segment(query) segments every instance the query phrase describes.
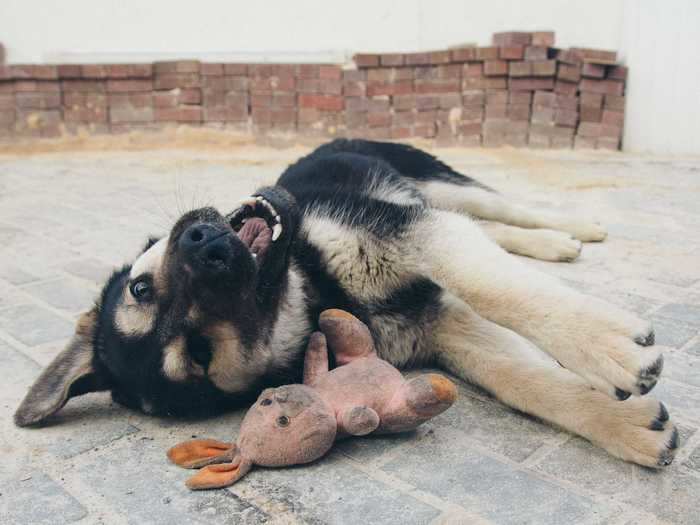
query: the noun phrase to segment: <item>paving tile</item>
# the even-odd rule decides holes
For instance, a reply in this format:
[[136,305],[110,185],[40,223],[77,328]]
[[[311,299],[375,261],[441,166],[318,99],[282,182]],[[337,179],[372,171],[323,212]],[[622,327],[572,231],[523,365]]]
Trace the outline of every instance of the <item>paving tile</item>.
[[33,472],[18,479],[6,482],[0,482],[0,520],[3,524],[12,525],[23,525],[27,524],[38,525],[54,525],[77,522],[87,515],[87,510],[70,494],[58,483],[42,472]]
[[681,322],[683,322],[693,327],[700,328],[700,304],[692,304],[673,303],[665,305],[655,312],[655,316],[669,318]]
[[680,321],[670,318],[658,316],[654,314],[650,318],[654,327],[656,345],[670,346],[676,348],[680,348],[684,345],[699,333],[699,329]]
[[478,452],[466,441],[461,433],[444,428],[439,432],[427,435],[416,446],[382,467],[383,470],[421,489],[437,494],[442,498],[471,510],[498,524],[526,523],[557,524],[596,520],[596,513],[601,510],[594,508],[593,502],[532,474],[514,469],[508,465]]
[[28,346],[32,346],[67,337],[74,333],[74,324],[57,315],[43,307],[33,304],[27,304],[7,308],[0,311],[0,328],[15,338]]
[[103,283],[110,275],[115,268],[95,259],[86,258],[67,262],[60,268],[68,273],[75,276],[92,282],[99,285]]
[[90,289],[83,283],[75,279],[65,278],[48,281],[26,285],[23,289],[31,295],[41,300],[58,309],[64,310],[70,313],[77,313],[87,310],[93,305],[99,292]]

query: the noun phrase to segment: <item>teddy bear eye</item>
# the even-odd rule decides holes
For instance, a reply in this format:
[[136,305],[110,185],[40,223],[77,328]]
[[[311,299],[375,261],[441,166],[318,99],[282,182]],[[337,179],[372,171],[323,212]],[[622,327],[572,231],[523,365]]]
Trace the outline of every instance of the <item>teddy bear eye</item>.
[[268,406],[272,404],[272,402],[269,398],[265,398],[267,399],[264,399],[260,402],[261,406]]
[[277,424],[282,427],[284,427],[288,426],[290,421],[288,417],[286,416],[281,416],[277,418]]

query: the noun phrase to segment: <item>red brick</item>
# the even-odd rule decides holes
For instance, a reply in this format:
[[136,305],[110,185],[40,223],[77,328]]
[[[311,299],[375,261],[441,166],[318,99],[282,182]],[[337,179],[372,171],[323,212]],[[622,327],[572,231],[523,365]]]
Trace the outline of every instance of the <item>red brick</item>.
[[598,123],[601,122],[602,116],[602,109],[590,106],[582,106],[580,118],[582,122],[594,122]]
[[507,118],[507,105],[493,104],[487,104],[485,107],[485,119],[503,119]]
[[538,46],[553,47],[555,43],[555,31],[536,31],[532,33],[532,46]]
[[581,92],[597,93],[599,94],[622,95],[624,90],[624,83],[616,80],[598,80],[583,78],[578,86]]
[[283,108],[287,109],[296,107],[296,95],[292,93],[277,93],[272,95],[271,107],[279,109]]
[[582,65],[583,57],[581,53],[573,49],[567,50],[560,50],[557,54],[556,59],[560,62],[572,65],[578,66]]
[[578,53],[586,62],[589,62],[605,64],[614,64],[617,59],[617,53],[614,51],[586,48],[571,48],[571,51]]
[[415,93],[441,93],[460,92],[460,82],[457,80],[415,80]]
[[63,114],[63,120],[67,123],[75,123],[79,122],[92,123],[106,123],[108,120],[108,109],[105,107],[99,107],[93,108],[82,107],[75,109],[64,109]]
[[486,47],[476,47],[476,59],[480,61],[491,60],[498,60],[499,48],[494,46],[490,46]]
[[139,63],[135,64],[128,64],[128,76],[131,78],[149,78],[153,76],[153,65],[148,63]]
[[532,62],[522,61],[514,61],[509,63],[509,76],[514,77],[527,77],[532,75]]
[[530,45],[532,41],[532,33],[526,32],[510,31],[512,32],[502,32],[494,33],[492,40],[493,44],[499,46],[509,46],[516,45],[523,46]]
[[594,93],[582,93],[580,97],[580,102],[582,107],[591,107],[599,109],[602,107],[603,101],[603,95]]
[[550,90],[554,88],[554,78],[530,77],[525,77],[523,78],[510,78],[509,83],[509,89],[516,91]]
[[499,49],[499,58],[505,60],[523,60],[525,48],[521,45],[512,45],[508,46],[501,46]]
[[400,95],[412,93],[414,90],[413,81],[407,80],[409,81],[385,82],[368,82],[367,87],[367,96],[393,95]]
[[44,80],[54,80],[58,78],[57,67],[52,65],[29,65],[18,64],[9,66],[9,72],[12,78],[19,79]]
[[465,62],[472,61],[476,60],[477,53],[476,51],[476,47],[463,47],[463,48],[450,49],[450,60],[453,62]]
[[484,76],[503,76],[508,74],[508,62],[501,60],[488,60],[484,62]]
[[295,109],[289,108],[274,108],[271,110],[271,114],[272,122],[273,126],[294,127],[296,123],[297,113]]
[[548,53],[548,48],[540,46],[527,46],[524,51],[524,60],[529,61],[533,61],[546,60],[549,58]]
[[415,104],[415,108],[419,110],[436,109],[440,106],[440,100],[439,96],[435,95],[426,95],[422,94],[420,95],[416,95],[414,100]]
[[508,85],[507,78],[505,77],[465,77],[462,82],[462,87],[464,90],[487,89],[506,89]]
[[342,89],[345,96],[360,97],[366,96],[366,82],[362,81],[344,81]]
[[557,78],[565,81],[572,82],[578,82],[581,77],[581,67],[579,66],[561,63],[558,69]]
[[553,123],[555,118],[555,109],[551,107],[534,106],[532,111],[531,120],[534,123]]
[[42,110],[51,109],[58,109],[61,105],[61,97],[60,93],[51,93],[30,92],[26,93],[17,93],[16,98],[16,104],[17,108],[26,109],[38,109]]
[[392,104],[395,110],[405,110],[414,109],[416,106],[416,96],[413,94],[406,95],[400,95],[392,97]]
[[[391,122],[391,126],[408,126],[412,125],[415,121],[415,113],[410,110],[408,111],[397,111],[392,115]],[[374,118],[368,120],[371,122]],[[382,115],[380,114],[374,114],[377,115]]]
[[625,81],[628,73],[628,68],[624,66],[612,66],[607,68],[607,78]]
[[561,108],[557,108],[555,112],[555,121],[556,125],[568,127],[575,128],[578,122],[578,111]]
[[14,123],[16,119],[16,114],[14,109],[10,110],[0,110],[0,125],[4,125],[3,126]]
[[415,119],[416,123],[428,123],[435,122],[438,117],[438,112],[434,110],[425,110],[421,111],[417,111],[415,115]]
[[149,79],[141,79],[119,80],[115,79],[107,81],[107,92],[112,93],[144,92],[153,90],[153,82]]
[[555,107],[563,109],[574,110],[578,110],[578,105],[579,101],[578,97],[574,96],[560,95],[556,95]]
[[152,107],[144,107],[138,108],[126,105],[128,106],[124,106],[110,107],[109,112],[109,119],[111,123],[128,123],[149,122],[153,122],[154,118],[154,111]]
[[93,108],[100,107],[106,107],[108,100],[106,94],[91,93],[65,92],[63,95],[63,104],[65,108],[77,109],[81,107]]
[[321,83],[320,79],[297,79],[297,92],[302,93],[312,94],[321,92]]
[[483,130],[483,124],[480,122],[471,122],[465,123],[460,124],[459,129],[460,133],[465,136],[480,135]]
[[622,126],[613,125],[602,123],[600,131],[600,137],[604,137],[621,138],[622,134]]
[[471,107],[465,107],[462,109],[461,120],[464,122],[481,122],[484,117],[484,106],[475,106]]
[[103,79],[109,77],[109,70],[107,65],[103,64],[87,64],[81,66],[81,77],[89,79]]
[[[320,65],[316,64],[300,64],[299,67],[299,75],[298,75],[300,79],[318,79],[320,74]],[[347,73],[356,72],[356,70],[344,72]]]
[[224,64],[220,63],[201,63],[200,70],[200,74],[203,76],[224,76]]
[[446,64],[450,62],[450,52],[446,50],[444,51],[435,51],[429,52],[430,63],[434,65],[441,64]]
[[169,74],[198,73],[200,72],[200,62],[196,60],[179,60],[177,61],[167,61],[155,62],[153,65],[153,70],[156,75]]
[[557,80],[555,84],[554,91],[559,94],[570,96],[575,96],[578,91],[578,84],[574,83]]
[[55,93],[60,93],[60,86],[59,82],[35,80],[19,80],[14,82],[14,89],[15,93],[26,92]]
[[624,123],[624,112],[619,111],[615,111],[607,109],[603,111],[602,116],[601,123],[612,126],[622,127]]
[[174,108],[156,108],[154,112],[156,121],[161,122],[171,121],[176,122],[185,122],[189,123],[202,121],[202,108],[197,106],[181,106]]
[[348,127],[352,129],[359,128],[363,127],[367,125],[367,112],[346,112],[346,123]]
[[380,55],[380,64],[383,66],[400,66],[404,65],[404,55],[399,53],[387,53]]
[[66,64],[62,65],[57,65],[57,71],[58,77],[62,79],[65,78],[80,78],[81,74],[81,66],[76,64]]
[[464,64],[462,72],[463,77],[479,77],[483,76],[483,63],[479,62],[471,63]]
[[0,94],[0,110],[14,110],[16,106],[15,96],[12,94]]
[[[157,92],[153,94],[153,103],[156,108],[175,108],[178,104],[178,97],[177,93],[174,89],[173,91],[167,91]],[[219,99],[214,100],[211,91],[205,91],[204,96],[206,105],[223,105],[223,92],[215,92]]]
[[153,107],[153,95],[150,93],[114,93],[109,95],[108,96],[108,103],[110,107],[127,107],[138,108]]
[[319,78],[327,80],[340,80],[343,78],[343,74],[342,70],[340,66],[332,65],[319,65]]
[[533,76],[543,77],[552,76],[556,75],[556,60],[548,60],[546,61],[535,61],[531,62],[532,66],[532,72]]
[[462,102],[463,106],[467,107],[472,106],[483,106],[485,102],[485,90],[471,90],[469,91],[464,91],[462,94]]
[[343,93],[343,84],[341,80],[327,79],[319,79],[320,85],[320,93],[327,94],[335,94],[339,95]]
[[584,63],[581,72],[582,77],[597,78],[604,78],[605,76],[606,70],[605,66],[600,65],[592,63]]
[[248,64],[232,63],[225,63],[224,66],[224,74],[234,76],[244,76],[248,74]]
[[528,92],[519,91],[517,92],[508,92],[508,103],[518,105],[530,105],[532,102],[532,93]]
[[460,107],[462,104],[462,97],[458,92],[453,94],[448,94],[440,95],[439,99],[439,107],[443,109],[449,109],[455,107]]
[[605,95],[604,101],[604,105],[605,109],[620,111],[624,111],[625,107],[625,97],[618,95],[613,95],[607,94],[609,95]]
[[431,138],[435,136],[436,132],[436,128],[434,123],[423,123],[421,124],[416,124],[413,128],[413,135],[417,137],[427,138]]
[[620,139],[616,137],[599,137],[596,142],[596,149],[613,150],[619,150],[620,144]]
[[504,90],[494,90],[486,92],[486,105],[506,105],[508,102],[508,91]]
[[601,137],[602,125],[598,123],[586,122],[581,122],[578,127],[577,134],[583,137],[594,138]]
[[202,100],[202,93],[201,89],[197,88],[191,88],[187,89],[182,89],[179,94],[178,99],[181,104],[190,105],[197,105],[201,104]]
[[318,95],[300,94],[298,98],[299,107],[304,108],[314,108],[329,111],[342,111],[344,108],[344,99],[342,96],[328,95]]
[[535,91],[533,99],[533,106],[539,107],[552,108],[556,107],[557,99],[557,95],[554,93],[546,91]]
[[574,149],[595,149],[597,141],[595,137],[585,137],[580,135],[576,135],[574,143]]
[[247,120],[248,114],[246,109],[226,107],[227,106],[220,106],[218,107],[207,107],[203,108],[202,119],[206,122],[238,122]]
[[509,104],[507,111],[507,116],[509,120],[516,121],[525,121],[530,119],[531,115],[531,109],[529,105],[523,104]]
[[353,59],[358,68],[378,67],[380,63],[380,59],[379,55],[375,54],[355,54]]
[[227,90],[238,91],[247,91],[249,87],[249,80],[247,77],[235,76],[224,76],[225,82],[225,87]]
[[390,126],[392,121],[392,117],[391,113],[387,112],[374,112],[367,114],[367,125],[371,127],[381,127]]
[[411,66],[428,65],[431,63],[430,54],[431,53],[426,52],[422,53],[409,53],[404,55],[404,62],[406,66]]
[[406,139],[412,136],[412,128],[407,126],[401,127],[391,127],[391,139]]

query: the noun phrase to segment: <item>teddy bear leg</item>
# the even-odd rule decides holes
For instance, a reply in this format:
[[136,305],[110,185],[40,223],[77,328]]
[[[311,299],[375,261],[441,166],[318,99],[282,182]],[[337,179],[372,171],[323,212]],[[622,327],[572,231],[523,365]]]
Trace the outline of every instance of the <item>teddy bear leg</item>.
[[399,432],[413,429],[428,420],[443,412],[453,404],[457,395],[456,386],[449,379],[437,374],[423,374],[408,381],[401,387],[387,407],[386,412],[383,416],[380,431],[385,432]]
[[379,426],[380,419],[377,413],[371,408],[364,406],[357,406],[345,409],[338,414],[339,430],[347,434],[358,436],[369,434]]
[[197,469],[212,464],[230,462],[236,449],[236,445],[231,443],[226,443],[208,439],[196,439],[183,442],[169,449],[167,453],[168,458],[175,464],[184,468]]
[[330,350],[335,354],[337,366],[341,366],[359,358],[376,355],[372,338],[367,326],[351,314],[342,310],[330,309],[321,313],[319,321],[319,327],[326,337]]

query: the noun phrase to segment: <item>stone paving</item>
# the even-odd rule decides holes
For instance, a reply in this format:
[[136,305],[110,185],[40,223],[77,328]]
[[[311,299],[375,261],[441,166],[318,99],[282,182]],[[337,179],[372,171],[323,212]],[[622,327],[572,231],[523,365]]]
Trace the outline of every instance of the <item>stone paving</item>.
[[0,155],[0,387],[0,523],[370,523],[431,524],[454,523],[608,523],[613,524],[700,523],[700,159],[644,157],[619,154],[444,149],[436,152],[457,168],[527,202],[597,217],[610,228],[607,242],[586,245],[580,259],[571,265],[526,261],[580,289],[626,307],[655,322],[658,343],[667,346],[665,375],[653,394],[665,400],[681,431],[683,445],[673,466],[661,473],[618,461],[583,440],[509,410],[471,386],[460,386],[461,398],[454,407],[413,434],[345,441],[321,462],[304,467],[255,471],[229,490],[190,493],[183,485],[188,473],[168,464],[164,452],[172,444],[195,435],[229,439],[241,423],[241,412],[203,421],[183,421],[153,418],[113,404],[107,394],[92,394],[72,401],[43,429],[14,428],[10,417],[31,382],[66,342],[78,312],[89,306],[110,270],[134,255],[149,233],[164,233],[178,213],[194,205],[214,204],[226,209],[257,186],[274,180],[286,164],[306,150],[244,146],[230,150],[169,150],[118,152],[70,151],[38,155]]

